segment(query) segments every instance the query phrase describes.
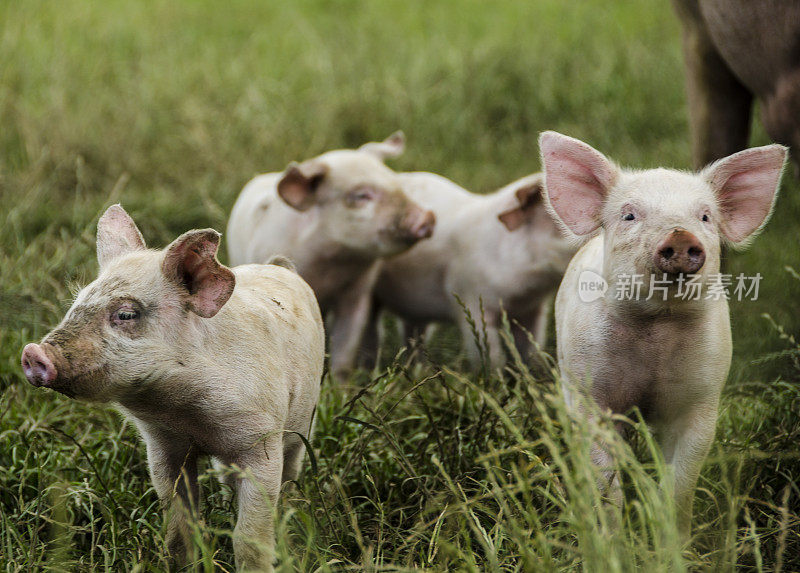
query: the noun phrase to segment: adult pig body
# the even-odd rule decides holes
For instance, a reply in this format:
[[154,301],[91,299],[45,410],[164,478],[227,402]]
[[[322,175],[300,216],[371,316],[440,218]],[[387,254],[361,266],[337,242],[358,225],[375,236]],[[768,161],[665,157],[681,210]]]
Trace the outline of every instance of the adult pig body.
[[769,136],[775,141],[792,147],[795,162],[800,144],[800,4],[792,0],[672,0],[683,26],[683,42],[692,128],[694,163],[697,168],[747,147],[753,98],[757,97],[762,103],[762,120]]

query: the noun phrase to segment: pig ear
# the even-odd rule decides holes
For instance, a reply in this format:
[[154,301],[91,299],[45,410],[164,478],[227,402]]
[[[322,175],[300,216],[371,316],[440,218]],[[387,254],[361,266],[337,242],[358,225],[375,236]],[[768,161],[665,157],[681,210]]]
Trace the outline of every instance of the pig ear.
[[498,215],[498,219],[504,224],[509,231],[514,231],[525,223],[533,211],[535,206],[541,203],[542,197],[542,186],[540,181],[520,187],[516,190],[515,195],[518,202],[517,206]]
[[167,278],[175,282],[185,290],[189,308],[198,315],[205,318],[213,317],[229,299],[235,287],[235,276],[230,269],[220,264],[216,257],[221,234],[212,229],[188,231],[178,238],[165,249],[165,255],[162,265],[162,271]]
[[382,160],[398,157],[405,151],[405,137],[403,131],[397,131],[381,142],[370,142],[363,145],[358,149],[371,154]]
[[787,148],[776,144],[741,151],[718,161],[704,169],[702,174],[709,183],[717,196],[722,215],[721,228],[723,234],[733,245],[742,245],[764,225],[770,214],[775,200],[787,154]]
[[608,192],[615,184],[619,175],[619,170],[614,163],[592,147],[576,139],[552,131],[548,131],[541,134],[539,141],[545,174],[545,195],[553,212],[570,231],[579,236],[588,234],[599,228],[601,208]]
[[146,248],[144,240],[134,221],[120,205],[116,204],[108,208],[98,221],[96,245],[98,262],[101,269],[110,261],[126,253]]
[[288,166],[277,186],[278,193],[284,201],[292,207],[300,211],[305,211],[314,205],[316,198],[315,191],[329,170],[325,164],[315,160],[309,160],[300,164],[293,162]]

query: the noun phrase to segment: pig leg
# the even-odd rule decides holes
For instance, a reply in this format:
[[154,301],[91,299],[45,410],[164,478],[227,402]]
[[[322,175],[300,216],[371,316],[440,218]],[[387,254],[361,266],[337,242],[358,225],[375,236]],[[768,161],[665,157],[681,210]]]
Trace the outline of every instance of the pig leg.
[[[591,445],[590,456],[592,463],[600,470],[598,480],[598,487],[605,500],[618,508],[622,507],[623,499],[619,473],[615,468],[615,460],[605,439],[596,438]],[[576,410],[579,416],[586,417],[590,428],[595,426],[599,421],[595,414],[587,412],[585,407],[580,401],[584,398],[579,398],[567,401],[577,406]],[[615,422],[614,426],[616,431],[621,434],[623,430],[621,424]],[[609,514],[609,519],[614,519],[614,514]]]
[[406,361],[408,365],[420,360],[420,354],[423,362],[426,354],[426,346],[428,341],[432,340],[431,329],[435,332],[436,325],[415,320],[402,320],[401,325],[401,335],[405,345],[409,350]]
[[238,515],[233,537],[237,571],[256,571],[261,572],[273,570],[274,543],[274,521],[273,512],[278,500],[283,471],[283,454],[280,436],[276,435],[265,439],[263,448],[261,443],[248,452],[247,458],[232,461],[243,469],[237,482]]
[[753,95],[739,81],[726,64],[714,46],[701,12],[697,0],[672,0],[682,24],[682,41],[686,70],[686,82],[689,107],[694,168],[698,169],[714,161],[746,148],[748,144]]
[[362,337],[362,342],[359,353],[359,362],[365,369],[372,370],[378,365],[380,356],[381,332],[381,318],[380,309],[377,301],[373,300],[371,310]]
[[511,329],[514,339],[515,345],[522,359],[526,360],[539,357],[537,351],[531,341],[532,336],[534,341],[543,351],[547,340],[547,330],[551,298],[545,298],[531,313],[518,317],[509,317],[511,324]]
[[402,322],[402,332],[403,340],[408,344],[418,345],[426,342],[429,337],[427,330],[427,324],[423,322],[404,320]]
[[552,301],[552,297],[548,297],[540,303],[535,316],[532,329],[534,339],[541,349],[544,350],[547,340],[548,323]]
[[[601,494],[607,502],[619,508],[623,506],[623,498],[619,474],[615,467],[615,461],[605,440],[595,438],[590,447],[590,457],[592,464],[599,470],[596,484]],[[589,428],[593,428],[598,422],[597,416],[587,409],[583,401],[588,399],[575,387],[572,381],[564,376],[562,390],[566,406],[576,419],[586,419]],[[608,517],[611,521],[611,526],[616,526],[616,516],[612,513],[607,513]],[[615,423],[615,429],[619,432],[623,431],[621,425]]]
[[166,541],[169,554],[182,566],[191,560],[192,548],[189,522],[199,502],[199,489],[197,479],[197,454],[191,447],[171,437],[150,435],[143,432],[146,441],[149,470],[154,487],[164,509],[167,522],[167,530]]
[[614,463],[613,456],[609,453],[607,445],[602,442],[594,442],[591,447],[590,456],[593,464],[600,469],[600,476],[598,480],[598,486],[601,493],[610,503],[618,507],[622,507],[622,493],[618,471],[613,469]]
[[669,486],[674,493],[678,522],[679,533],[684,540],[688,539],[691,533],[692,510],[695,487],[704,461],[714,440],[717,415],[717,403],[694,406],[688,414],[673,421],[670,426],[662,431],[659,441],[667,466]]
[[[480,302],[465,302],[466,311],[456,304],[455,312],[458,317],[458,324],[464,346],[470,363],[476,365],[481,364],[484,341],[488,348],[489,356],[487,357],[492,368],[501,366],[504,362],[505,358],[498,330],[498,314],[484,308],[482,315]],[[467,312],[471,317],[477,329],[480,342],[480,348],[467,318]]]
[[533,346],[529,337],[535,332],[535,321],[529,318],[523,319],[524,318],[509,317],[511,324],[511,330],[516,348],[520,356],[523,360],[527,360],[533,353]]
[[370,315],[372,304],[372,291],[381,266],[374,265],[341,295],[334,311],[334,322],[331,329],[330,342],[330,356],[331,370],[336,378],[343,378],[353,367],[358,350]]
[[284,440],[282,482],[296,480],[300,472],[303,456],[305,452],[305,446],[302,440],[294,433],[285,433]]

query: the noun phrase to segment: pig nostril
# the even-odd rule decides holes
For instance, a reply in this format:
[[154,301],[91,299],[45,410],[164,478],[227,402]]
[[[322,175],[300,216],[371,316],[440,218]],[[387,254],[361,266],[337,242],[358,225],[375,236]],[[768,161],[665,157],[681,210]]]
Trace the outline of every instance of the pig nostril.
[[674,255],[674,250],[671,246],[666,248],[662,249],[661,254],[665,259],[669,259],[673,257]]
[[703,252],[702,250],[696,247],[690,247],[688,251],[688,255],[692,258],[696,258],[700,256]]

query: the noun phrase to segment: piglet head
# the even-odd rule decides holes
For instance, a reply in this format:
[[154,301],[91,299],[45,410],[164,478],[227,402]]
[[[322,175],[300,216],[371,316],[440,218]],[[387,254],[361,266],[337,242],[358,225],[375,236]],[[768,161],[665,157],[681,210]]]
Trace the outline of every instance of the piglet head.
[[604,240],[603,274],[609,283],[615,283],[622,277],[640,276],[645,286],[653,278],[663,279],[664,275],[674,279],[682,275],[699,275],[701,280],[719,272],[721,243],[743,246],[765,223],[772,209],[786,156],[786,149],[778,144],[746,150],[714,163],[698,174],[666,169],[637,171],[621,169],[599,152],[581,141],[553,132],[544,132],[540,139],[545,175],[545,195],[552,215],[575,237],[591,237],[602,230]]
[[144,389],[148,382],[163,376],[184,339],[190,335],[198,319],[214,317],[231,295],[235,284],[234,274],[215,259],[220,235],[211,229],[187,232],[162,251],[148,250],[135,223],[118,204],[109,208],[98,222],[97,253],[100,271],[96,279],[80,291],[61,323],[38,344],[29,344],[24,348],[21,361],[24,374],[32,385],[51,388],[72,397],[101,402],[119,399],[127,393]]
[[402,132],[397,132],[380,142],[369,142],[354,150],[346,149],[331,151],[300,163],[293,162],[287,168],[277,185],[278,195],[290,206],[299,211],[307,211],[319,221],[319,240],[328,242],[331,252],[345,253],[358,259],[370,259],[394,255],[407,249],[420,240],[430,237],[435,227],[435,215],[413,202],[403,191],[397,174],[383,163],[386,159],[399,156],[405,148],[405,140]]

